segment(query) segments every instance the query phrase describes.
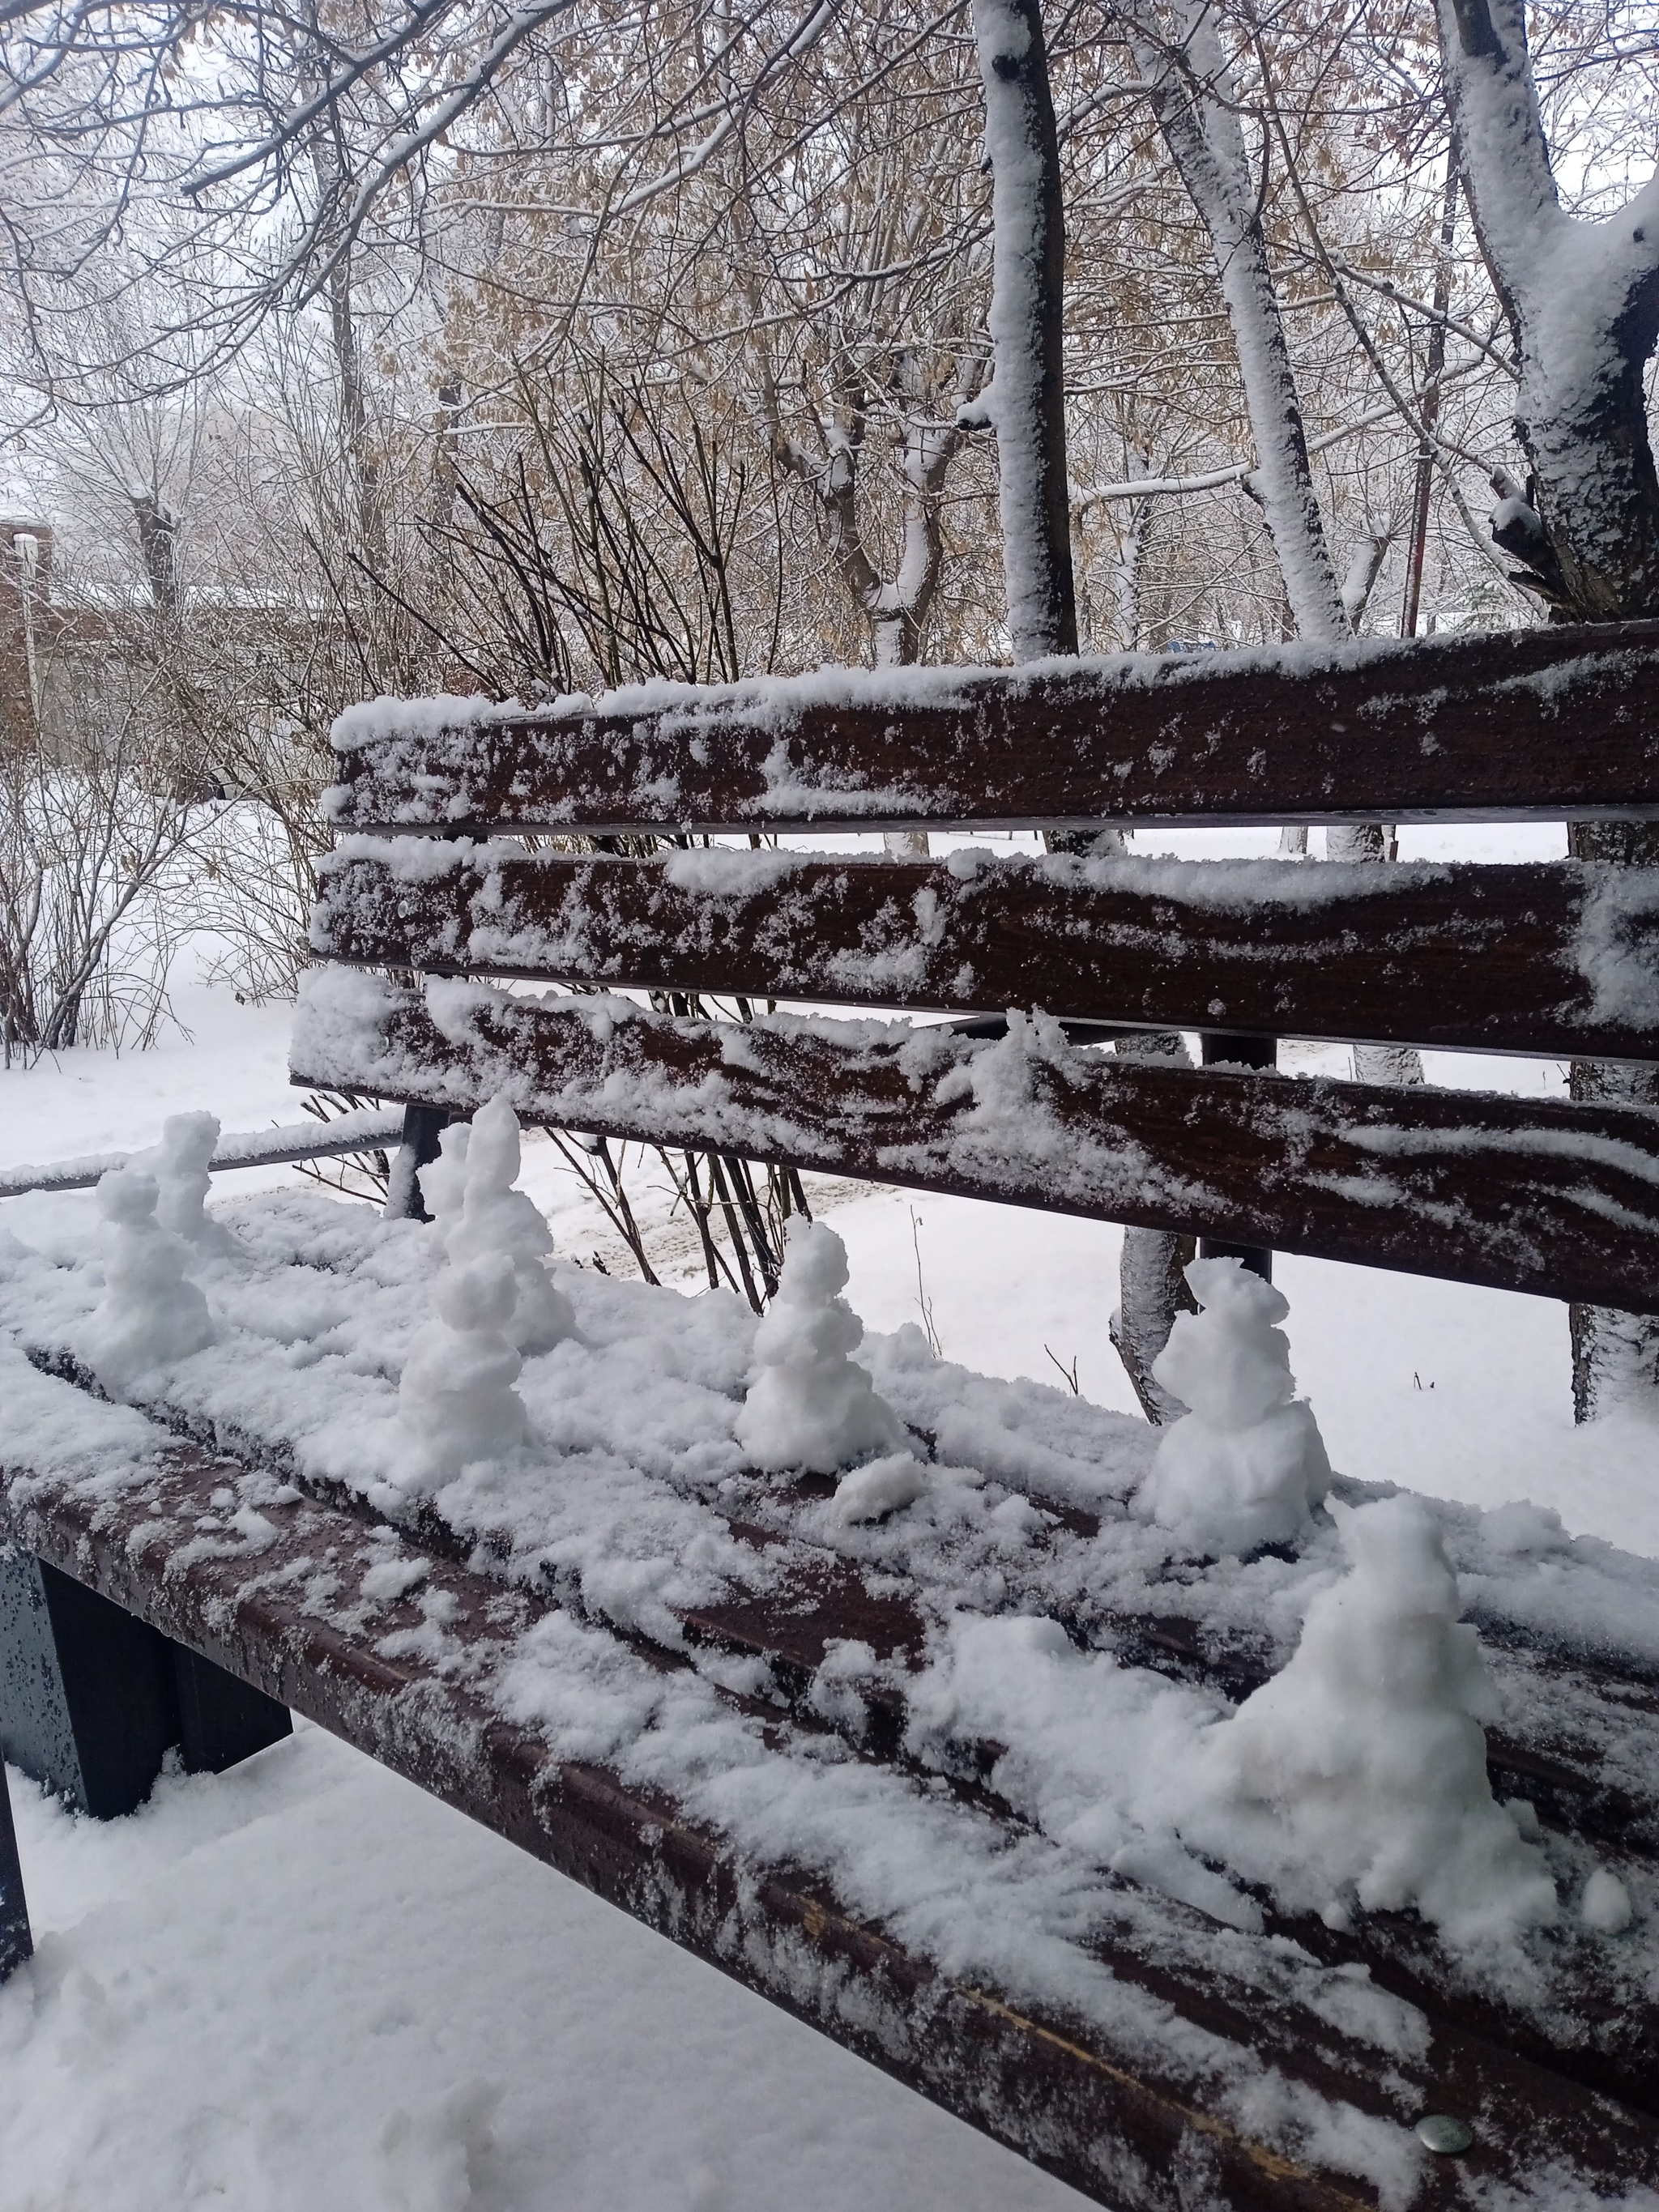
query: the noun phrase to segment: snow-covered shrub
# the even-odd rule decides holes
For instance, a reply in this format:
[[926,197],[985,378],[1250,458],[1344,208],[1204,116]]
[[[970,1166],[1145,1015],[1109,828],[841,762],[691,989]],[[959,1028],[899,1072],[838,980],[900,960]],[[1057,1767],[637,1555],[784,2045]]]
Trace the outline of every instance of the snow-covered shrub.
[[185,1358],[216,1340],[216,1328],[202,1290],[185,1276],[191,1253],[183,1240],[157,1223],[158,1185],[154,1176],[129,1169],[106,1172],[98,1187],[98,1206],[104,1223],[104,1297],[85,1327],[78,1348],[104,1389],[117,1397],[141,1372]]
[[736,1424],[737,1439],[755,1466],[767,1471],[803,1469],[828,1475],[869,1453],[902,1450],[906,1435],[896,1413],[875,1393],[872,1376],[849,1357],[863,1339],[863,1324],[840,1294],[849,1274],[844,1242],[824,1224],[793,1219],[778,1290],[755,1335],[756,1374]]
[[1268,1880],[1291,1901],[1316,1906],[1340,1925],[1351,1898],[1368,1910],[1418,1909],[1455,1942],[1510,1937],[1555,1916],[1555,1888],[1539,1849],[1522,1838],[1522,1817],[1492,1798],[1482,1723],[1497,1717],[1498,1699],[1473,1627],[1458,1624],[1459,1589],[1431,1513],[1421,1500],[1403,1493],[1359,1509],[1336,1507],[1350,1571],[1314,1597],[1291,1661],[1212,1734],[1207,1755],[1224,1803],[1225,1855],[1240,1871]]
[[1192,1410],[1163,1432],[1153,1467],[1136,1500],[1136,1509],[1198,1549],[1224,1556],[1245,1553],[1264,1543],[1292,1540],[1308,1531],[1310,1509],[1325,1497],[1332,1472],[1310,1407],[1295,1399],[1287,1338],[1276,1325],[1289,1311],[1283,1295],[1233,1258],[1194,1261],[1184,1273],[1203,1310],[1177,1315],[1167,1343],[1153,1364],[1154,1378]]
[[522,1370],[522,1358],[505,1332],[514,1313],[516,1293],[514,1262],[505,1253],[489,1253],[448,1273],[438,1292],[439,1317],[420,1328],[410,1343],[399,1384],[398,1415],[412,1442],[410,1472],[402,1486],[413,1490],[435,1486],[474,1462],[497,1457],[526,1441],[529,1432],[526,1407],[514,1386]]
[[[505,1098],[496,1097],[474,1115],[468,1139],[444,1154],[435,1185],[441,1230],[451,1263],[462,1267],[487,1255],[501,1255],[510,1260],[518,1297],[507,1333],[525,1354],[545,1352],[575,1333],[574,1308],[549,1277],[544,1260],[553,1251],[553,1239],[544,1218],[529,1196],[514,1188],[522,1164],[517,1115]],[[434,1185],[424,1180],[422,1188],[430,1195]]]
[[204,1203],[212,1185],[209,1167],[219,1138],[221,1123],[210,1112],[198,1111],[171,1115],[163,1121],[161,1142],[128,1164],[155,1176],[160,1188],[155,1214],[158,1223],[203,1252],[224,1252],[231,1249],[232,1240],[225,1227],[205,1214]]

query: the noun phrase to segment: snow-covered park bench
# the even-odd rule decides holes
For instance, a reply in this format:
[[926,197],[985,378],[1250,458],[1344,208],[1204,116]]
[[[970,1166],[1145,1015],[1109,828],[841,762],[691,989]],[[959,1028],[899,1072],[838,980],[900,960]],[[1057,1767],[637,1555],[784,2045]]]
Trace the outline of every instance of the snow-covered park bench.
[[[833,1238],[803,1234],[770,1315],[544,1262],[513,1183],[514,1120],[1201,1234],[1222,1251],[1297,1250],[1637,1311],[1659,1310],[1659,1115],[1634,1106],[1296,1079],[1272,1066],[1279,1036],[1610,1060],[1659,1057],[1659,884],[1586,866],[1186,864],[1096,854],[854,857],[764,846],[770,833],[1659,815],[1659,625],[995,672],[909,671],[565,702],[533,714],[452,701],[360,709],[341,725],[336,829],[291,1054],[295,1080],[407,1107],[392,1219],[297,1195],[200,1212],[205,1176],[162,1162],[161,1188],[119,1176],[50,1251],[0,1242],[0,1536],[275,1705],[306,1714],[1111,2207],[1651,2206],[1659,2186],[1659,1571],[1526,1508],[1424,1507],[1325,1474],[1258,1275],[1212,1266],[1169,1369],[1193,1424],[1158,1432],[1061,1392],[968,1375],[908,1329],[862,1347],[874,1390],[851,1375]],[[1202,1032],[1203,1067],[1102,1053],[1087,1026]],[[0,1967],[27,1948],[20,1881],[0,1838]],[[744,998],[747,1021],[665,1011],[623,992]],[[759,1011],[772,1001],[884,1009],[860,1020]],[[110,1660],[94,1691],[118,1722],[129,1681]],[[680,842],[647,859],[614,848],[641,832]]]

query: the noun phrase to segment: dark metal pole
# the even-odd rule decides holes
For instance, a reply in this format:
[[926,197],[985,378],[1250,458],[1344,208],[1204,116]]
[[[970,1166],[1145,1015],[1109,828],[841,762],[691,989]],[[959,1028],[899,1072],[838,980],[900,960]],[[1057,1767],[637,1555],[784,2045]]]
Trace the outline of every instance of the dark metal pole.
[[452,1117],[446,1109],[411,1103],[405,1107],[402,1144],[392,1163],[385,1210],[386,1219],[414,1218],[423,1222],[431,1218],[422,1199],[417,1171],[439,1156],[439,1136]]
[[0,1768],[0,1984],[3,1982],[12,1971],[32,1957],[33,1944],[14,1824],[3,1771]]
[[[1270,1070],[1277,1065],[1277,1040],[1272,1037],[1206,1032],[1200,1039],[1202,1064],[1206,1066],[1228,1066]],[[1271,1283],[1273,1272],[1272,1249],[1201,1237],[1199,1241],[1200,1258],[1235,1257],[1248,1269]]]

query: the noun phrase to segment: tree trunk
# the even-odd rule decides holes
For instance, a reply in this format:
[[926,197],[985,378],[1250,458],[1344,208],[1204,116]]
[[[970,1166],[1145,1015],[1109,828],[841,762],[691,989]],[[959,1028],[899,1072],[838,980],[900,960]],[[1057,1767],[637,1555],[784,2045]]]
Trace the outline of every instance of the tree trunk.
[[1079,651],[1071,543],[1064,389],[1064,220],[1058,145],[1039,0],[974,0],[973,18],[985,99],[987,151],[993,173],[994,287],[989,321],[994,357],[993,381],[980,407],[998,438],[1000,518],[1010,635],[1015,663]]
[[1259,205],[1212,9],[1203,0],[1176,0],[1167,33],[1148,4],[1125,15],[1130,45],[1161,135],[1210,237],[1237,355],[1258,459],[1245,487],[1260,507],[1273,544],[1299,637],[1325,641],[1351,635],[1314,485],[1301,409],[1261,223]]
[[[1524,495],[1506,497],[1492,519],[1493,538],[1522,563],[1515,577],[1544,600],[1556,617],[1595,622],[1659,616],[1659,481],[1646,418],[1644,371],[1659,336],[1659,174],[1608,219],[1577,220],[1561,210],[1531,70],[1522,0],[1438,0],[1441,51],[1458,160],[1481,249],[1514,333],[1522,367],[1515,430],[1534,472]],[[1624,1403],[1659,1403],[1659,1319],[1577,1305],[1570,1311],[1575,1416],[1581,1423]],[[1659,825],[1589,821],[1570,825],[1570,850],[1579,860],[1617,866],[1659,866]],[[1659,1073],[1649,1068],[1577,1063],[1570,1079],[1574,1097],[1659,1105]]]
[[[998,440],[1000,514],[1010,635],[1016,663],[1079,651],[1066,446],[1064,374],[1064,223],[1057,137],[1038,0],[975,0],[974,19],[986,104],[986,139],[994,175],[993,382],[980,407]],[[1182,1271],[1194,1255],[1192,1241],[1158,1231],[1128,1228],[1124,1233],[1118,1306],[1109,1331],[1147,1419],[1158,1425],[1185,1411],[1155,1383],[1150,1370],[1188,1294]],[[1045,840],[1050,850],[1125,849],[1121,831],[1105,823],[1096,831],[1055,833]],[[1161,1035],[1133,1041],[1127,1049],[1185,1058],[1182,1037]]]
[[[1582,1424],[1626,1403],[1659,1407],[1659,1316],[1633,1315],[1603,1307],[1573,1305],[1568,1310],[1575,1420]],[[1569,824],[1569,849],[1581,861],[1627,866],[1659,867],[1659,823],[1606,821]],[[1659,1107],[1659,1067],[1577,1061],[1570,1067],[1570,1091],[1577,1101]]]
[[1507,501],[1494,524],[1494,538],[1522,562],[1523,580],[1563,617],[1584,622],[1659,616],[1659,481],[1647,424],[1644,370],[1659,335],[1659,175],[1606,221],[1577,220],[1561,210],[1536,97],[1521,0],[1438,0],[1442,60],[1462,171],[1482,252],[1516,340],[1522,369],[1514,429],[1534,471],[1525,501]]
[[[1400,632],[1405,638],[1416,635],[1419,613],[1435,459],[1431,436],[1439,414],[1446,346],[1445,321],[1437,319],[1430,332],[1425,374],[1419,409],[1425,434],[1419,447],[1415,478],[1405,598]],[[1433,298],[1437,316],[1443,318],[1449,308],[1451,292],[1451,250],[1454,244],[1460,181],[1455,140],[1448,160],[1443,210]]]
[[[1253,179],[1213,8],[1205,0],[1176,0],[1166,31],[1147,0],[1125,18],[1131,46],[1162,137],[1210,237],[1239,363],[1258,460],[1244,486],[1262,512],[1275,550],[1296,635],[1331,642],[1352,635],[1352,621],[1334,564],[1312,474],[1301,408]],[[1362,1080],[1410,1084],[1424,1080],[1419,1056],[1409,1048],[1359,1046],[1354,1051],[1355,1074]],[[1331,859],[1383,861],[1392,856],[1393,836],[1380,825],[1347,825],[1328,832],[1327,850]],[[1305,836],[1290,833],[1280,850],[1305,851]]]

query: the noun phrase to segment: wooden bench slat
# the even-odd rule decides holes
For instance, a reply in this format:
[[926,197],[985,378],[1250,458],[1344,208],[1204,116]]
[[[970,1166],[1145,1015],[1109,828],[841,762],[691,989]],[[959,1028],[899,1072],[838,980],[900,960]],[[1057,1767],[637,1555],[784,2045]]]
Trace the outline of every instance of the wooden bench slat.
[[435,867],[431,847],[404,842],[337,854],[323,872],[312,946],[328,958],[431,972],[538,977],[617,986],[968,1012],[1041,1005],[1048,1013],[1123,1024],[1602,1059],[1659,1059],[1659,873],[1556,865],[1311,868],[1297,863],[989,860],[930,864],[694,850],[659,861],[461,847]]
[[[1129,1999],[1121,2042],[1066,2013],[972,1986],[857,1914],[823,1878],[755,1863],[677,1805],[596,1763],[561,1762],[532,1726],[506,1718],[496,1692],[531,1633],[556,1609],[438,1555],[410,1597],[392,1606],[354,1603],[356,1577],[398,1552],[366,1540],[374,1516],[318,1503],[264,1501],[258,1547],[203,1542],[216,1491],[245,1473],[239,1464],[184,1444],[166,1449],[141,1484],[88,1486],[0,1464],[0,1532],[455,1806],[1118,2212],[1168,2212],[1194,2197],[1289,2212],[1373,2212],[1375,2192],[1340,2166],[1296,2157],[1235,2116],[1214,2084],[1285,2081],[1396,2129],[1425,2108],[1467,2112],[1477,2124],[1477,2144],[1455,2166],[1428,2161],[1413,2205],[1449,2208],[1471,2186],[1514,2185],[1561,2160],[1583,2185],[1609,2190],[1659,2179],[1659,2133],[1652,2117],[1431,2012],[1423,2049],[1387,2051],[1333,2028],[1313,1959],[1245,1941],[1231,1946],[1191,1911],[1145,1892],[1085,1947]],[[783,1746],[796,1723],[711,1685],[708,1694]],[[684,1661],[634,1647],[634,1656],[669,1674]],[[1152,1998],[1161,2026],[1151,2038],[1134,1998]],[[431,1620],[447,1624],[434,1649]]]
[[1203,1231],[1218,1238],[1641,1311],[1659,1311],[1659,1112],[1427,1089],[1406,1090],[1116,1060],[1066,1047],[1053,1026],[1020,1023],[994,1045],[945,1030],[779,1017],[746,1025],[680,1021],[616,999],[542,1005],[472,983],[433,981],[424,998],[360,971],[334,969],[308,976],[293,1032],[293,1079],[469,1111],[499,1092],[526,1118],[618,1138],[738,1152],[749,1158],[1132,1224]]
[[1659,817],[1659,623],[1645,623],[1187,656],[1140,656],[1016,671],[830,672],[723,688],[649,686],[531,712],[489,711],[475,702],[383,702],[347,714],[337,726],[341,778],[327,804],[339,830],[425,829],[449,836],[484,827],[611,831],[705,828],[875,830],[888,826],[1027,827],[1113,820],[1148,823]]

